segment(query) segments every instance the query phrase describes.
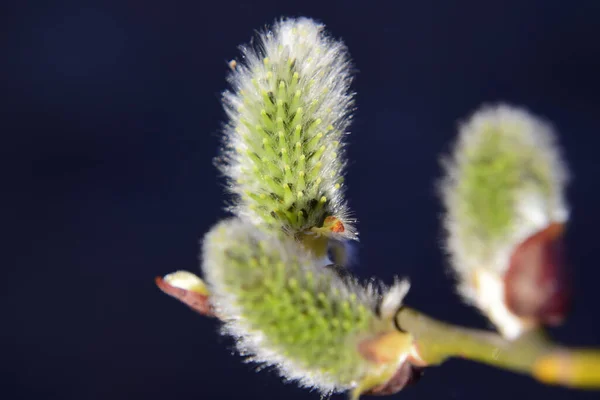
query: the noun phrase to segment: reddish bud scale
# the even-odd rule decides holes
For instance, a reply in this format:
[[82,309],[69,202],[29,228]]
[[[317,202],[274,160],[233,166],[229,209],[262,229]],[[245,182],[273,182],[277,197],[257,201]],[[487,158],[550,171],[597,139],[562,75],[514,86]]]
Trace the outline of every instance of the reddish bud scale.
[[329,228],[331,232],[338,233],[342,233],[346,230],[345,229],[343,222],[339,219],[333,216],[329,216],[325,218],[325,220],[323,226]]
[[[418,355],[412,336],[405,333],[394,332],[392,333],[382,334],[372,338],[362,341],[359,346],[359,350],[364,358],[376,364],[390,364],[402,354],[406,355],[405,359],[398,365],[394,373],[390,376],[388,380],[361,393],[366,395],[381,396],[394,394],[406,387],[417,382],[421,376],[425,365]],[[410,352],[407,355],[407,344],[410,348]]]
[[176,287],[168,283],[161,277],[156,277],[155,282],[161,291],[179,300],[195,311],[206,316],[214,316],[214,311],[209,301],[208,296],[203,295],[194,291]]
[[383,384],[370,389],[361,394],[375,396],[385,396],[397,393],[406,387],[417,383],[421,377],[424,369],[425,368],[413,365],[409,360],[405,360],[398,368],[392,378]]
[[505,301],[509,310],[519,317],[535,320],[547,325],[559,325],[563,320],[570,305],[570,286],[568,280],[567,268],[564,260],[562,235],[563,231],[563,224],[553,223],[546,228],[534,234],[521,243],[514,252],[510,259],[509,267],[504,277],[505,289]]

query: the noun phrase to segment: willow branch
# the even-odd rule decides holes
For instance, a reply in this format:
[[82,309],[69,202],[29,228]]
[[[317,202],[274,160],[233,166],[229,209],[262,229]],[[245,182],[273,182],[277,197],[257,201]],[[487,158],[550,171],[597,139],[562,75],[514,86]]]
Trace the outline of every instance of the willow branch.
[[396,316],[397,325],[413,335],[420,358],[428,365],[438,365],[450,358],[460,358],[467,359],[530,376],[543,383],[583,389],[600,389],[600,349],[570,349],[553,343],[542,330],[538,330],[527,333],[512,342],[492,332],[465,328],[438,321],[415,310],[405,307],[400,310]]

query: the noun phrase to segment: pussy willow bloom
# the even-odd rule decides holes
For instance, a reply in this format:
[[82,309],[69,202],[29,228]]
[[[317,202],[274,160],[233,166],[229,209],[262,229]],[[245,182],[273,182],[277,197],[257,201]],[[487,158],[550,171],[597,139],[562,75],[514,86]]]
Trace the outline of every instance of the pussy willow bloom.
[[502,105],[483,107],[460,127],[459,136],[452,155],[446,162],[446,175],[442,187],[442,195],[446,211],[444,223],[447,233],[447,248],[451,256],[452,266],[457,275],[460,293],[490,318],[505,336],[513,339],[534,325],[558,323],[564,315],[568,297],[560,244],[561,233],[568,218],[568,210],[564,194],[567,172],[558,150],[555,135],[549,125],[524,110]]
[[354,96],[349,90],[351,79],[349,59],[345,44],[328,36],[321,25],[310,19],[282,19],[269,30],[259,34],[254,44],[242,47],[241,59],[233,63],[229,81],[232,88],[223,94],[224,106],[229,119],[224,129],[225,145],[217,164],[228,179],[228,188],[235,197],[231,209],[236,215],[270,231],[282,231],[297,236],[304,233],[323,234],[331,237],[353,239],[356,235],[343,194],[344,145],[343,138],[349,125]]
[[407,361],[412,344],[411,336],[398,331],[394,324],[394,317],[408,288],[408,283],[399,281],[390,288],[376,288],[374,284],[363,286],[351,278],[340,276],[334,268],[323,267],[291,237],[270,235],[241,219],[230,219],[216,225],[203,239],[202,268],[211,296],[211,304],[215,312],[224,322],[224,332],[236,337],[236,347],[252,361],[275,367],[285,379],[298,381],[303,386],[315,388],[324,393],[351,390],[355,397],[369,390],[385,387],[390,380],[398,379],[398,371],[404,375],[403,383],[410,379]]

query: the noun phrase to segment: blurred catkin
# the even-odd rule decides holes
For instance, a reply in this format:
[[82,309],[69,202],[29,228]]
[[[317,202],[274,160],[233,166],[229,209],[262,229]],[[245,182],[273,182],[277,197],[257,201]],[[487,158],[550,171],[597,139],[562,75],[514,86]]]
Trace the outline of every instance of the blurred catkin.
[[507,310],[504,297],[503,277],[509,267],[511,258],[518,245],[533,235],[555,224],[564,224],[569,216],[563,190],[567,180],[567,172],[556,145],[554,132],[548,124],[521,109],[502,104],[482,108],[460,127],[459,136],[451,157],[445,160],[446,175],[442,185],[442,198],[446,209],[445,226],[447,233],[447,248],[450,254],[452,266],[458,276],[460,293],[469,301],[482,310],[507,337],[516,337],[524,328],[524,322]]

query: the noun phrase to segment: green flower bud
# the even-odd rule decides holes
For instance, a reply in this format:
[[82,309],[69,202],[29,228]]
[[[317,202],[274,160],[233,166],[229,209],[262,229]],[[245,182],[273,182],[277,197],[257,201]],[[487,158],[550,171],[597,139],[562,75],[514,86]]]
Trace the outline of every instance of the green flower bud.
[[344,147],[342,137],[347,133],[354,96],[349,90],[351,79],[347,50],[343,44],[325,35],[322,26],[308,18],[280,20],[272,29],[259,35],[256,46],[242,47],[242,61],[231,63],[232,69],[229,79],[232,89],[224,93],[223,100],[229,120],[224,130],[225,144],[222,154],[216,161],[229,182],[228,188],[236,197],[232,210],[237,216],[249,218],[253,223],[270,231],[284,231],[289,234],[294,235],[322,227],[327,217],[337,223],[317,232],[336,237],[352,238],[356,236],[343,194]]
[[286,379],[299,381],[301,385],[316,388],[324,393],[353,389],[358,394],[389,381],[407,358],[413,341],[410,335],[398,331],[394,325],[393,318],[408,288],[408,283],[399,281],[388,290],[377,289],[373,283],[365,287],[349,277],[341,277],[334,269],[316,265],[313,257],[291,238],[270,236],[241,219],[231,219],[216,225],[206,236],[203,243],[202,268],[211,293],[211,303],[216,313],[224,322],[224,333],[235,336],[237,348],[253,361],[276,367]]
[[[442,196],[446,210],[445,223],[447,234],[447,247],[452,259],[452,265],[458,276],[460,293],[469,301],[482,310],[498,327],[505,336],[514,338],[526,330],[531,322],[520,317],[507,307],[505,296],[504,276],[510,265],[511,257],[520,244],[537,233],[557,224],[564,224],[569,217],[564,192],[567,176],[566,168],[560,157],[553,131],[549,125],[525,111],[504,105],[494,107],[485,107],[474,114],[460,129],[459,136],[451,158],[446,161],[446,176],[442,186]],[[528,274],[521,270],[519,282],[513,279],[511,284],[524,284]],[[544,272],[540,265],[539,276]],[[527,304],[517,304],[524,309]]]

